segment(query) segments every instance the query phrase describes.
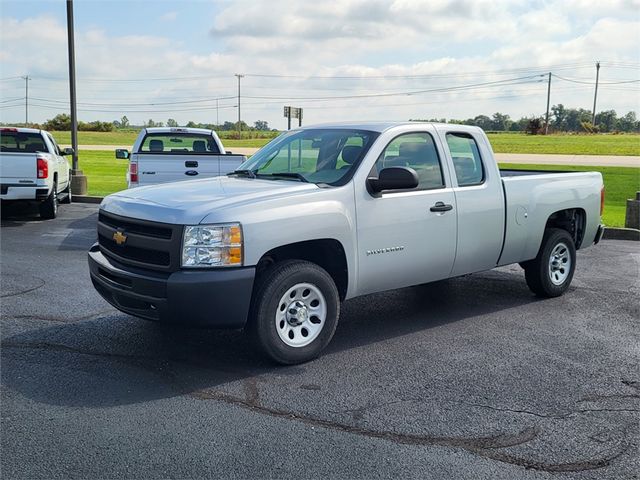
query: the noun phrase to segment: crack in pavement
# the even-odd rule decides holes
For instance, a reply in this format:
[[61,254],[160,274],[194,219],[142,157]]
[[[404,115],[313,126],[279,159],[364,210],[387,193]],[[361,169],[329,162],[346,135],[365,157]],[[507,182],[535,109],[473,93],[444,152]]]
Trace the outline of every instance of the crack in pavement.
[[[375,430],[309,415],[262,405],[258,385],[259,378],[249,372],[234,371],[247,375],[243,382],[244,398],[214,389],[204,389],[194,390],[185,385],[181,384],[180,377],[168,368],[163,371],[178,394],[185,395],[198,400],[214,400],[272,417],[290,420],[318,427],[376,439],[384,440],[403,445],[432,446],[459,448],[489,459],[530,469],[549,472],[575,472],[598,469],[605,467],[628,450],[629,445],[621,441],[617,449],[611,448],[609,452],[597,458],[561,463],[551,463],[530,459],[499,450],[517,446],[530,442],[539,436],[541,430],[533,425],[513,434],[507,433],[482,437],[463,437],[408,434],[382,430]],[[128,362],[155,362],[159,361],[190,364],[176,359],[162,359],[151,356],[118,354],[103,352],[88,351],[65,345],[45,342],[37,343],[1,342],[2,348],[29,349],[41,349],[113,359]],[[532,415],[542,418],[562,419],[564,416],[551,416],[525,410],[508,409],[479,404],[472,404],[454,401],[454,403],[487,408],[499,411]],[[622,411],[619,409],[583,409],[566,415],[596,411]],[[639,410],[628,410],[634,412]]]
[[[46,284],[45,280],[41,278],[33,276],[35,277],[31,277],[40,282],[40,284],[34,287],[29,288],[21,290],[16,292],[8,293],[0,295],[0,298],[4,298],[18,296],[31,292],[40,288]],[[11,276],[13,275],[6,274],[3,276]]]

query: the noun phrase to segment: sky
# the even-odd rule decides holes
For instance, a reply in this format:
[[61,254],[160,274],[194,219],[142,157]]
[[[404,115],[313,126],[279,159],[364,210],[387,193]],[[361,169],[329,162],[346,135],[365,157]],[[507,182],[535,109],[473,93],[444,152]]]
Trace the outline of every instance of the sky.
[[[241,77],[241,119],[249,124],[265,119],[271,128],[286,129],[283,106],[303,107],[303,124],[356,120],[400,120],[434,118],[469,118],[480,114],[505,113],[516,119],[545,113],[548,75],[551,71],[551,104],[592,109],[597,60],[601,63],[597,111],[615,109],[621,114],[640,108],[640,0],[549,0],[545,1],[503,0],[317,0],[219,1],[207,0],[74,0],[78,119],[112,121],[126,115],[132,124],[173,118],[183,125],[190,120],[209,123],[238,120],[238,73]],[[25,79],[29,76],[29,121],[37,123],[69,110],[68,58],[65,2],[61,0],[0,0],[0,122],[25,122]]]

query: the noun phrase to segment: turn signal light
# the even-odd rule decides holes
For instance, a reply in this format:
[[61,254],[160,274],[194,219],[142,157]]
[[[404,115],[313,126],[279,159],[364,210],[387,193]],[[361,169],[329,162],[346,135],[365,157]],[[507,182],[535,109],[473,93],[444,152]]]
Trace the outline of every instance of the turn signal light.
[[40,179],[44,179],[48,178],[49,173],[48,168],[48,163],[46,159],[45,158],[37,157],[37,178]]
[[601,189],[600,199],[601,197],[600,204],[600,216],[602,216],[604,210],[605,198],[605,189],[604,184]]

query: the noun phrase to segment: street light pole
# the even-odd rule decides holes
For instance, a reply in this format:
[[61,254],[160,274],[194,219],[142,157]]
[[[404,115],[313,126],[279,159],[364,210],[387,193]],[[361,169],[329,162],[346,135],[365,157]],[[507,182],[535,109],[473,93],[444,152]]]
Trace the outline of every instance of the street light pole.
[[592,115],[592,122],[591,122],[594,128],[596,125],[595,121],[596,119],[596,105],[598,89],[599,75],[600,66],[600,62],[596,62],[596,77],[595,88],[594,99]]
[[87,191],[87,180],[83,173],[79,168],[78,164],[77,119],[76,99],[75,66],[74,31],[73,0],[67,0],[66,5],[67,21],[68,43],[69,71],[70,97],[71,136],[73,152],[72,159],[72,169],[71,188],[73,194],[86,195]]

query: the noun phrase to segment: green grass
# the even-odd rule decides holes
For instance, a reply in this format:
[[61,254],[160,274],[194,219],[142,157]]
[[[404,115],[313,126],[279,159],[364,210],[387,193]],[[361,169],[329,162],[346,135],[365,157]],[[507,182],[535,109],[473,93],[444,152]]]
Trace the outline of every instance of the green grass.
[[579,134],[529,135],[518,133],[497,133],[488,135],[489,139],[495,152],[500,153],[556,154],[593,155],[640,155],[640,135],[636,134],[603,134],[595,135]]
[[[550,165],[531,165],[502,163],[499,167],[509,169],[563,170],[568,171],[598,171],[602,173],[606,189],[606,195],[604,216],[604,222],[607,226],[624,227],[626,200],[635,196],[635,192],[640,190],[640,169],[628,167],[605,167]],[[128,161],[115,159],[112,151],[80,151],[79,158],[80,167],[88,177],[88,189],[90,195],[103,196],[126,188],[126,176],[125,178]]]
[[[112,145],[130,148],[133,144],[138,135],[139,130],[120,130],[112,132],[88,132],[82,131],[78,132],[78,145]],[[270,141],[279,132],[264,132],[256,133],[256,135],[265,135],[265,138],[247,138],[239,139],[227,138],[238,133],[234,132],[218,132],[223,144],[225,148],[238,147],[261,147]],[[58,143],[65,145],[71,145],[71,134],[67,131],[53,131],[52,134]]]
[[603,216],[603,221],[605,225],[612,227],[624,227],[626,208],[626,200],[635,197],[635,192],[640,190],[640,168],[626,167],[607,167],[585,166],[550,165],[533,165],[500,163],[500,167],[504,169],[523,169],[546,170],[581,171],[597,171],[602,173],[606,191],[605,198],[605,206]]
[[[566,154],[605,155],[640,155],[640,135],[634,134],[628,134],[572,135],[568,134],[546,135],[529,135],[518,133],[497,133],[488,135],[495,152],[500,153]],[[78,132],[78,141],[79,145],[116,145],[130,148],[138,134],[139,130],[124,130],[112,132]],[[265,135],[265,138],[247,138],[239,139],[229,138],[237,132],[219,132],[225,148],[230,149],[234,147],[261,147],[270,141],[277,132],[261,132],[256,134]],[[61,132],[51,132],[58,142],[62,144],[71,144],[70,132]]]
[[113,151],[91,151],[81,150],[79,153],[79,166],[87,177],[88,187],[88,194],[94,196],[104,196],[127,188],[126,181],[126,173],[128,165],[128,160],[123,160],[115,159]]

